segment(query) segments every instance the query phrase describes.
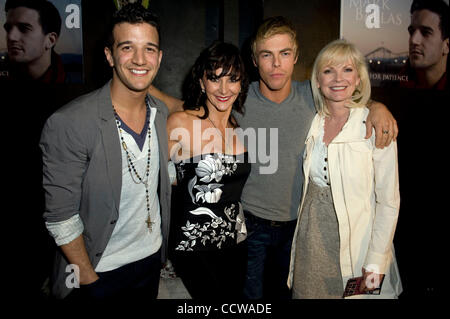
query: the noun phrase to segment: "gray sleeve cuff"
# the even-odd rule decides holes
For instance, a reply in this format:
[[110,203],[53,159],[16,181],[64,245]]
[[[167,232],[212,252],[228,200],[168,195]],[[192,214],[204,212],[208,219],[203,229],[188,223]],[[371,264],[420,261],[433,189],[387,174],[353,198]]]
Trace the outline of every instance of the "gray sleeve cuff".
[[55,240],[57,246],[68,244],[82,234],[84,227],[83,223],[80,218],[78,213],[67,220],[59,222],[45,222],[48,231]]

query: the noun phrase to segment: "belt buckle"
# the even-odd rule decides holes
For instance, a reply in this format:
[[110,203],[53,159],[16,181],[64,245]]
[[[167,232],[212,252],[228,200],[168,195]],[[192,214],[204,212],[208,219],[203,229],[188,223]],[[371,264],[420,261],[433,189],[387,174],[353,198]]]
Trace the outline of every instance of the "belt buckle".
[[282,224],[277,221],[275,221],[271,220],[270,222],[270,226],[273,227],[280,227],[281,225]]

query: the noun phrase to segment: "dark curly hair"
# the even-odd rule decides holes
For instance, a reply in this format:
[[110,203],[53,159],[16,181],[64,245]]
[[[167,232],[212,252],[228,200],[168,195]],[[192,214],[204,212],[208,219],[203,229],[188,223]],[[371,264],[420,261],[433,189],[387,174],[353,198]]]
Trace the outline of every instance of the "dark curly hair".
[[112,18],[108,32],[105,45],[107,47],[112,51],[114,42],[114,36],[113,31],[115,26],[121,23],[128,23],[132,24],[147,23],[156,28],[158,34],[159,42],[159,46],[161,49],[161,42],[160,27],[159,18],[154,13],[147,9],[143,7],[140,3],[136,2],[137,3],[129,3],[123,7],[119,10],[115,12]]
[[[240,81],[241,86],[241,90],[237,98],[233,104],[232,109],[240,114],[244,114],[244,105],[248,90],[249,82],[245,67],[238,48],[232,44],[216,41],[200,53],[193,66],[187,80],[187,84],[185,88],[185,101],[183,106],[185,110],[198,110],[203,107],[205,114],[198,117],[205,120],[209,114],[208,108],[205,106],[206,100],[206,94],[201,90],[200,81],[205,74],[207,79],[217,79],[225,76],[229,76],[236,81]],[[235,118],[231,115],[228,122],[234,127],[238,126]],[[215,70],[222,68],[221,74],[217,76]]]

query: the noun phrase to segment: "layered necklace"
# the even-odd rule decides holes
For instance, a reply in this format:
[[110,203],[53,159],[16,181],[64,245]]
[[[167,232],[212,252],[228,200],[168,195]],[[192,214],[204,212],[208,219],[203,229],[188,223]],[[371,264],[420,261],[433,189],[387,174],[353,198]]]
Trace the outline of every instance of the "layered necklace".
[[146,203],[147,213],[147,218],[145,221],[150,232],[152,231],[152,227],[153,223],[151,219],[150,208],[149,185],[148,181],[149,181],[150,164],[151,156],[151,127],[150,123],[151,111],[148,100],[146,97],[147,119],[147,133],[148,145],[147,162],[144,175],[139,174],[134,163],[130,154],[131,153],[136,160],[137,158],[133,153],[128,147],[123,137],[123,133],[121,121],[113,104],[113,109],[116,123],[119,133],[121,145],[126,154],[128,170],[131,176],[131,178],[135,184],[143,184],[145,188]]

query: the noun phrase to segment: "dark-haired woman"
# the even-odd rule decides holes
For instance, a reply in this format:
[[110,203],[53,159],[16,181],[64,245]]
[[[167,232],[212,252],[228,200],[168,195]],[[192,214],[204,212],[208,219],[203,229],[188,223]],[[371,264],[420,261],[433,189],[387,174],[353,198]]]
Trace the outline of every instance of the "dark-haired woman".
[[177,198],[179,208],[174,211],[172,219],[174,226],[172,233],[175,243],[174,266],[191,296],[195,299],[212,299],[237,298],[241,297],[246,271],[246,234],[245,223],[240,202],[241,193],[250,171],[247,152],[235,133],[238,125],[231,111],[243,113],[243,107],[248,87],[248,82],[239,50],[233,45],[217,41],[201,52],[190,73],[189,83],[183,111],[174,113],[169,117],[167,124],[170,156],[176,164],[178,188],[181,194]]

